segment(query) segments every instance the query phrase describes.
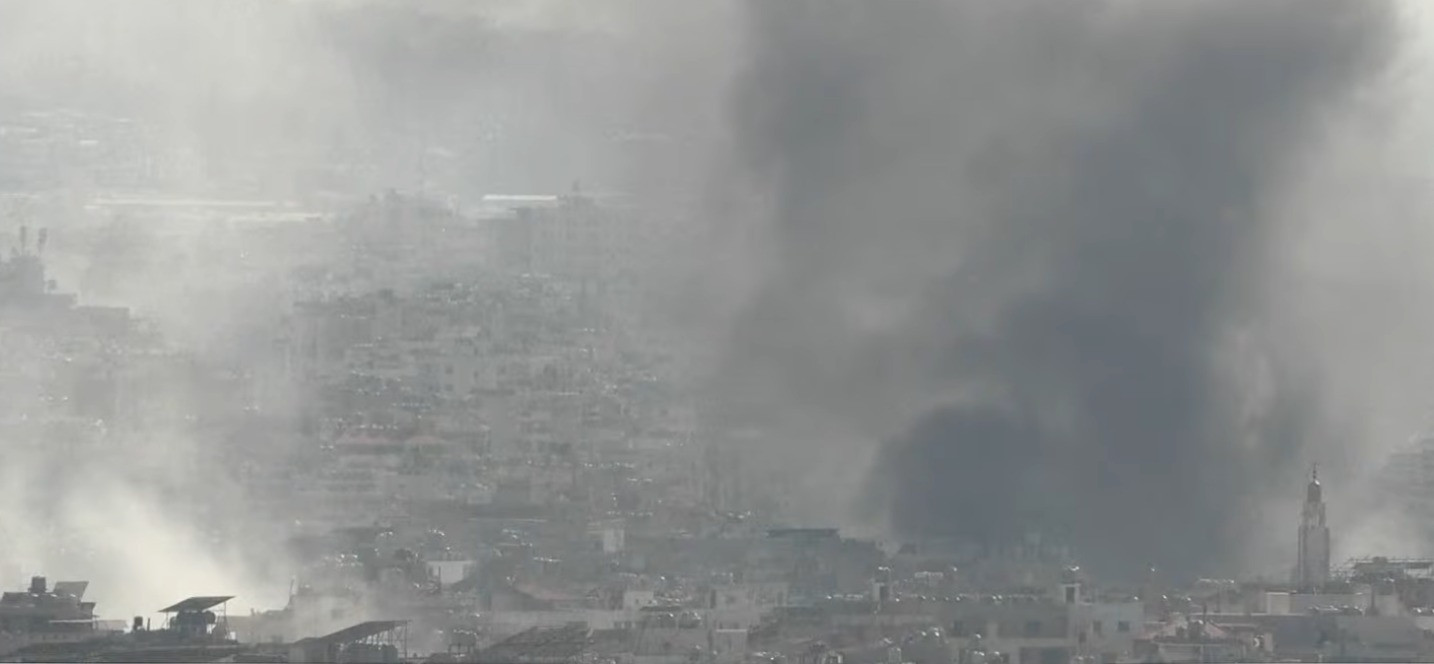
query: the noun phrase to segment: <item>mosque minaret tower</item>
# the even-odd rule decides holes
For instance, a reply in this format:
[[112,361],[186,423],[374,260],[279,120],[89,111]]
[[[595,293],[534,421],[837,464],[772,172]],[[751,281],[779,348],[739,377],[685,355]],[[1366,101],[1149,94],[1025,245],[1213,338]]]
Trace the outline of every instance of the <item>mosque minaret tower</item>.
[[1300,590],[1317,590],[1328,582],[1330,571],[1330,531],[1326,522],[1326,509],[1318,476],[1318,468],[1314,467],[1307,488],[1298,533],[1298,554],[1294,575],[1294,583]]

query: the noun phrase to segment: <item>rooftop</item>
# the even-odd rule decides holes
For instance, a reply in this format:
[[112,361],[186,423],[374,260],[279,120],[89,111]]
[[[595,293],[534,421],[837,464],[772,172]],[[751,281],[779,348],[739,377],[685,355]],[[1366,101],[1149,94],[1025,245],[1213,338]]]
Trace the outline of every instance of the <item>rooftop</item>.
[[320,637],[312,637],[300,640],[294,645],[325,645],[351,643],[389,632],[407,625],[408,621],[394,620],[377,620],[363,622]]
[[233,596],[196,596],[188,598],[166,608],[160,610],[159,613],[174,613],[200,611],[208,609],[214,606],[222,604],[234,598]]

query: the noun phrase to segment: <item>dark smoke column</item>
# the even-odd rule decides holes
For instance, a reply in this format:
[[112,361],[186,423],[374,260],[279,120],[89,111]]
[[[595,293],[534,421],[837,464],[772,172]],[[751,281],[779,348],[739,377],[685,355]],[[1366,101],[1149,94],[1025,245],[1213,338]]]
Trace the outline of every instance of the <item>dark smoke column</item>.
[[[749,4],[750,63],[737,88],[735,131],[745,173],[770,200],[774,266],[736,323],[723,383],[734,403],[779,419],[825,420],[881,439],[864,501],[899,533],[1000,540],[1032,528],[1067,533],[1088,565],[1112,572],[1150,565],[1192,574],[1236,559],[1271,473],[1288,471],[1319,431],[1316,402],[1275,339],[1262,338],[1271,223],[1265,210],[1351,88],[1378,71],[1392,39],[1390,8],[1381,2],[1205,0],[1173,2],[755,0]],[[1266,367],[1273,393],[1252,413],[1240,372],[1254,363]],[[1243,340],[1251,361],[1228,361],[1236,337]]]

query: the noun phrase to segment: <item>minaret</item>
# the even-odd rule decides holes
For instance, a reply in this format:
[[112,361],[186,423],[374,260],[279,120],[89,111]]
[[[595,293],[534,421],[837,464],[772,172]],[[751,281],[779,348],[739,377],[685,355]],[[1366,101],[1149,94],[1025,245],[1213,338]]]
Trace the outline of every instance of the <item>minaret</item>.
[[1296,588],[1303,590],[1317,590],[1328,582],[1330,567],[1330,531],[1326,524],[1326,509],[1322,497],[1322,489],[1318,479],[1317,466],[1312,469],[1311,478],[1307,486],[1307,491],[1298,533],[1298,555],[1294,577]]

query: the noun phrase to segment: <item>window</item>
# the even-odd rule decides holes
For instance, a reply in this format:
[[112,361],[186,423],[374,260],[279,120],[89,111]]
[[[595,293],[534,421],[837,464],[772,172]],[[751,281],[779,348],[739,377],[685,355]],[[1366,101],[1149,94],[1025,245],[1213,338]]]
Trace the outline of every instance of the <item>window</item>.
[[1117,624],[1117,631],[1121,633],[1126,633],[1130,632],[1130,623],[1126,621],[1119,621]]
[[1076,601],[1076,586],[1068,586],[1064,588],[1065,594],[1065,603],[1072,604]]
[[1040,635],[1041,631],[1041,623],[1038,621],[1029,621],[1025,623],[1024,635],[1028,637],[1036,637]]
[[1103,622],[1099,620],[1095,620],[1092,624],[1092,633],[1098,636],[1103,635]]
[[955,621],[952,626],[951,631],[951,636],[960,637],[967,636],[965,625],[963,621]]

